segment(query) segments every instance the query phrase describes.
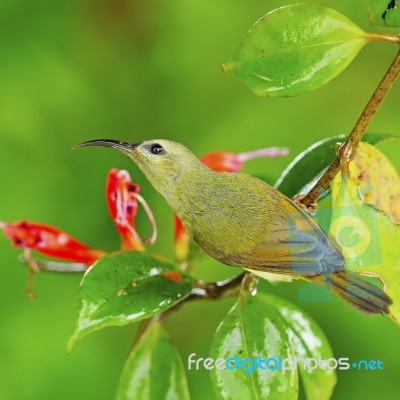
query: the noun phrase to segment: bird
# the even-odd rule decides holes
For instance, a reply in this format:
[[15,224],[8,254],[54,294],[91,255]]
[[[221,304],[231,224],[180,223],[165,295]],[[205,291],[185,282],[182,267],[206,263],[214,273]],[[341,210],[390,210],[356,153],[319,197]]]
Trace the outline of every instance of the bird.
[[388,314],[392,300],[384,291],[375,285],[362,279],[356,272],[346,270],[344,257],[337,244],[326,234],[303,208],[273,187],[258,178],[242,173],[215,172],[203,164],[190,150],[180,143],[164,139],[147,140],[139,143],[131,143],[108,139],[97,139],[81,143],[75,147],[94,146],[103,146],[117,149],[132,160],[146,177],[155,190],[161,194],[181,220],[190,237],[199,247],[213,258],[226,265],[240,267],[272,282],[289,281],[300,279],[330,288],[352,306],[362,312],[370,315],[382,313]]

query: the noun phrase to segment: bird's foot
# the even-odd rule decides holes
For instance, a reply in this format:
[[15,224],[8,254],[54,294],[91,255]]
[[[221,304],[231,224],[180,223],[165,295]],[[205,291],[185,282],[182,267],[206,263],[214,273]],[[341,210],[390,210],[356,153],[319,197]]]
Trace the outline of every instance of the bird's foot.
[[311,203],[313,204],[307,205],[303,204],[303,199],[307,196],[300,194],[293,197],[293,202],[299,206],[308,214],[312,216],[314,216],[317,210],[318,210],[318,206],[317,202]]

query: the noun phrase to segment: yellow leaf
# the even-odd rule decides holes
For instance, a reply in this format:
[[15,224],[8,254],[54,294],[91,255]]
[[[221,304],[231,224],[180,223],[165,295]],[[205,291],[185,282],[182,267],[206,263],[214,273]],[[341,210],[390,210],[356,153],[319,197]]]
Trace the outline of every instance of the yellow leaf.
[[359,187],[362,200],[387,214],[394,222],[400,223],[400,178],[396,170],[387,157],[375,147],[370,144],[365,142],[361,142],[358,147],[354,160],[350,163],[349,170],[350,177],[356,182]]
[[[356,161],[351,162],[349,168],[349,176],[338,174],[331,184],[333,202],[332,219],[330,230],[331,234],[342,248],[348,269],[355,270],[363,275],[377,277],[383,282],[385,292],[393,299],[393,304],[390,308],[390,317],[400,324],[400,253],[399,249],[400,237],[400,225],[394,221],[399,215],[398,204],[393,204],[393,194],[398,193],[399,177],[390,163],[377,149],[363,143]],[[395,187],[389,188],[385,180],[386,179]],[[377,205],[386,212],[378,210]]]

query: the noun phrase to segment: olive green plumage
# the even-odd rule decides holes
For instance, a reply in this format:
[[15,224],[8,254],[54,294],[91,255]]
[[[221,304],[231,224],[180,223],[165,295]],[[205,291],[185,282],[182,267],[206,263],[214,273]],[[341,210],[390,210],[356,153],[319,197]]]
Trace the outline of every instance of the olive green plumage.
[[207,253],[224,264],[242,267],[270,280],[289,280],[293,278],[302,278],[308,281],[328,286],[353,306],[368,314],[387,312],[391,302],[390,298],[381,290],[375,286],[358,278],[356,274],[345,271],[344,259],[341,253],[311,217],[292,201],[275,189],[258,179],[244,174],[215,172],[206,167],[184,146],[176,142],[160,139],[133,144],[108,140],[97,140],[84,143],[80,146],[101,145],[116,148],[128,156],[142,171],[156,190],[161,193],[182,221],[190,237]]

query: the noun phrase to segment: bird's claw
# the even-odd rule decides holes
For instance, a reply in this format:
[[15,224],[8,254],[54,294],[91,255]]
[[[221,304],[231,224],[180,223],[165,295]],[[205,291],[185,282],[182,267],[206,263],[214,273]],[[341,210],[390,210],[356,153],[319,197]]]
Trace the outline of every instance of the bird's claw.
[[308,214],[312,216],[314,216],[317,210],[318,210],[318,206],[317,202],[315,202],[309,205],[305,205],[303,202],[303,200],[306,196],[301,194],[293,197],[293,202],[299,206],[301,208]]

